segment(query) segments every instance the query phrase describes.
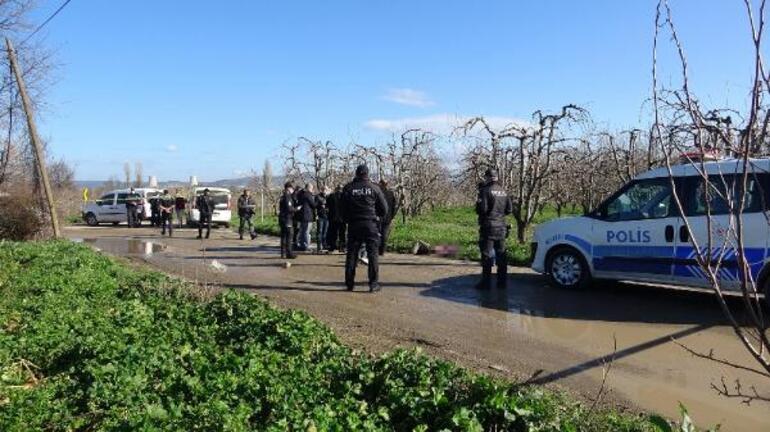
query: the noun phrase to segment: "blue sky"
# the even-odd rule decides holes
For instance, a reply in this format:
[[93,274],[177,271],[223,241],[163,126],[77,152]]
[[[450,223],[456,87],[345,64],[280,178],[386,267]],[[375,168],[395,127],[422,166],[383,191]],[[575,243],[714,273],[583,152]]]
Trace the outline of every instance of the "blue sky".
[[[142,161],[145,174],[157,175],[161,180],[184,179],[193,174],[204,180],[234,177],[253,168],[260,169],[266,157],[280,172],[280,144],[301,135],[343,143],[354,139],[364,143],[382,142],[390,135],[389,129],[408,122],[440,127],[447,117],[477,115],[505,118],[526,118],[535,109],[554,110],[569,102],[589,107],[595,120],[617,130],[647,123],[641,104],[650,96],[654,0],[566,1],[283,1],[121,1],[74,0],[40,35],[57,51],[57,81],[48,94],[49,109],[41,113],[41,133],[49,140],[53,155],[73,163],[79,180],[101,180],[121,173],[124,161]],[[749,90],[751,47],[742,0],[670,0],[689,56],[694,87],[702,99],[713,104],[742,107]],[[675,83],[678,77],[669,43],[661,54],[663,82]],[[35,18],[40,22],[61,3],[43,0]]]

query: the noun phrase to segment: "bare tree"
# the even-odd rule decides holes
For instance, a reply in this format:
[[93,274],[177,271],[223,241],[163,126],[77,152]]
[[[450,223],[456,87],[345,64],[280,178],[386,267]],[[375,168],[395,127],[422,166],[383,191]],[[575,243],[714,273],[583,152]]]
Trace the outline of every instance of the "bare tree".
[[[664,162],[671,177],[675,203],[681,214],[697,266],[716,296],[720,307],[739,341],[755,361],[753,367],[731,361],[729,353],[696,350],[686,347],[690,353],[733,369],[747,372],[759,379],[770,380],[770,347],[769,328],[758,293],[762,291],[770,299],[770,282],[762,262],[751,256],[745,244],[747,237],[753,235],[746,213],[752,197],[751,187],[758,183],[753,158],[769,153],[770,109],[767,100],[770,90],[770,76],[762,61],[761,49],[765,20],[765,0],[760,1],[758,18],[750,1],[744,1],[754,48],[752,88],[749,105],[739,125],[734,119],[736,111],[728,109],[705,109],[690,90],[687,61],[667,0],[660,0],[656,10],[653,56],[653,88],[654,120],[652,138],[665,155]],[[657,52],[662,31],[667,31],[680,60],[681,88],[673,90],[662,89],[658,82]],[[685,161],[696,171],[699,184],[693,199],[700,207],[696,214],[683,206],[683,198],[673,181],[673,160],[679,152],[686,154]],[[720,383],[712,383],[712,388],[724,397],[737,398],[748,404],[757,401],[770,402],[770,395],[759,394],[755,388],[736,379],[731,386],[723,376]],[[731,282],[724,278],[729,261],[737,266],[734,276],[742,299],[740,310],[734,310],[726,300],[724,294]],[[716,154],[735,156],[733,169],[716,172],[705,164],[708,155]],[[767,214],[767,203],[760,199],[762,213]]]
[[126,187],[130,187],[131,183],[131,167],[129,162],[125,162],[123,166],[124,182],[124,186]]
[[273,180],[274,176],[270,162],[266,158],[263,168],[259,186],[261,191],[267,202],[271,203],[273,214],[277,214],[277,210],[278,194],[274,187]]
[[[4,56],[0,61],[0,186],[9,181],[19,186],[31,183],[35,190],[40,189],[36,182],[38,178],[29,149],[29,138],[26,130],[21,102],[11,74],[8,58]],[[23,79],[34,109],[40,112],[53,69],[52,54],[41,45],[30,42],[17,46],[17,53]],[[31,27],[27,20],[36,3],[34,0],[0,0],[0,32],[13,39],[22,38]]]
[[465,155],[466,172],[478,178],[484,167],[491,167],[498,170],[501,185],[511,194],[514,205],[513,217],[516,223],[516,239],[522,244],[525,240],[526,231],[548,198],[547,187],[550,179],[555,173],[552,166],[555,154],[563,150],[565,143],[576,139],[566,136],[566,132],[572,127],[588,119],[587,110],[572,104],[563,106],[558,113],[546,114],[539,110],[532,114],[532,123],[527,125],[512,124],[496,130],[482,117],[473,118],[458,129],[466,136],[478,128],[487,139],[471,150]]
[[134,177],[135,175],[134,187],[141,187],[143,183],[143,165],[141,161],[136,161],[134,167]]

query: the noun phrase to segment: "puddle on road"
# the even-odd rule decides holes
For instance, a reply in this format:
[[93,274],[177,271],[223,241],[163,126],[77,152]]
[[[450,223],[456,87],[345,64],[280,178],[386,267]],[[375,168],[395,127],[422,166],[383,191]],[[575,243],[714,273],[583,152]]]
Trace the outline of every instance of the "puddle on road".
[[163,244],[147,240],[123,238],[87,238],[83,239],[73,239],[73,241],[85,243],[90,245],[96,249],[114,255],[141,256],[147,257],[165,250],[166,246]]
[[[509,280],[508,288],[480,291],[473,288],[478,276],[450,277],[436,281],[422,295],[478,308],[500,325],[508,327],[538,340],[551,342],[587,354],[587,360],[547,371],[532,382],[539,384],[548,384],[575,376],[588,376],[600,381],[606,364],[616,361],[621,365],[612,371],[609,382],[615,392],[631,400],[640,401],[644,408],[660,412],[673,418],[677,417],[676,408],[681,400],[703,427],[721,423],[729,430],[770,430],[770,418],[761,406],[745,407],[737,401],[727,401],[715,394],[708,386],[726,373],[718,365],[693,357],[671,340],[681,341],[696,350],[707,352],[730,353],[730,359],[740,364],[752,365],[752,360],[738,342],[717,305],[713,296],[707,293],[622,284],[598,284],[590,290],[580,291],[559,290],[546,286],[542,278],[518,275]],[[770,388],[748,373],[730,370],[729,377],[757,386],[759,393],[767,393]],[[490,338],[488,343],[494,344],[498,334],[479,332],[479,339]],[[740,318],[740,299],[727,299]]]

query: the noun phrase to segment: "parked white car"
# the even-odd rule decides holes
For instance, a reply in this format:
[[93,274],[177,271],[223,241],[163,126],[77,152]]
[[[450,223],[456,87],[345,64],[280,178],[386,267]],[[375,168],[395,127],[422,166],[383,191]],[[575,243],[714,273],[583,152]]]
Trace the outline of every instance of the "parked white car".
[[[82,212],[83,220],[90,226],[95,226],[101,223],[111,223],[115,225],[127,222],[126,199],[130,193],[130,189],[119,189],[105,193],[98,199],[85,205]],[[151,211],[149,201],[150,197],[160,194],[160,190],[152,188],[134,188],[134,193],[140,196],[141,204],[138,208],[138,213],[140,220],[150,219]]]
[[217,225],[221,225],[226,227],[230,226],[232,214],[231,207],[231,198],[232,196],[231,191],[225,188],[198,186],[191,189],[188,201],[189,210],[188,213],[188,225],[196,227],[200,220],[200,213],[196,208],[196,198],[201,195],[205,189],[209,189],[209,194],[212,198],[215,204],[215,209],[213,213],[211,222],[212,226]]
[[709,281],[696,260],[697,255],[685,226],[685,218],[689,223],[693,236],[703,254],[722,260],[717,273],[724,290],[737,290],[744,273],[739,266],[735,231],[730,228],[736,212],[727,204],[745,199],[742,212],[743,232],[743,250],[751,276],[770,304],[770,228],[767,217],[770,200],[770,160],[752,160],[749,165],[750,173],[744,190],[742,162],[735,159],[704,163],[703,167],[709,176],[707,184],[698,173],[701,165],[685,164],[672,166],[674,184],[685,214],[681,216],[675,201],[668,170],[664,168],[655,169],[639,175],[608,198],[589,215],[555,220],[538,226],[535,231],[532,247],[534,251],[533,270],[547,275],[552,285],[565,288],[582,288],[588,286],[592,279],[624,280],[701,287],[709,287]]

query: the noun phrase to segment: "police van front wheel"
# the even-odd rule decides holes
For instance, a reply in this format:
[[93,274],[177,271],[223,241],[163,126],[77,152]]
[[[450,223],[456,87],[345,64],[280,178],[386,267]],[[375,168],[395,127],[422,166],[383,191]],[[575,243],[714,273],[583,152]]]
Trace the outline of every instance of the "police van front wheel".
[[567,289],[584,289],[591,283],[590,271],[584,258],[578,251],[570,247],[560,247],[549,253],[546,270],[547,269],[549,281],[555,287]]

